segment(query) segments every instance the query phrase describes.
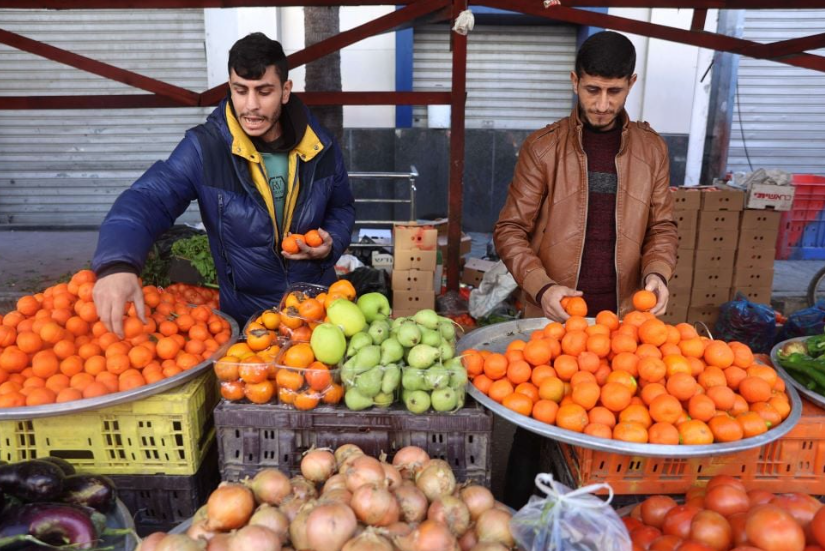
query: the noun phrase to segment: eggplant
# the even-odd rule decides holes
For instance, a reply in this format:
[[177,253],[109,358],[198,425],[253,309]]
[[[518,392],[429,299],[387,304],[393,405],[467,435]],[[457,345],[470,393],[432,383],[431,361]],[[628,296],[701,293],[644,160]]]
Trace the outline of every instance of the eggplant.
[[65,478],[63,482],[63,492],[58,500],[65,503],[89,507],[105,514],[114,509],[116,501],[116,490],[113,481],[108,477],[101,475],[74,475]]
[[90,517],[81,509],[72,505],[53,503],[30,503],[20,507],[12,514],[0,522],[0,548],[3,543],[13,544],[21,540],[23,535],[31,535],[44,543],[57,546],[70,544],[74,545],[73,549],[93,549],[98,539],[98,533]]
[[77,474],[75,469],[73,465],[67,461],[61,458],[52,456],[45,457],[39,458],[37,460],[49,462],[59,467],[63,471],[64,475],[69,476]]
[[10,465],[0,466],[0,490],[6,493],[26,501],[38,502],[54,500],[59,497],[63,490],[63,483],[65,476],[60,468],[54,464],[38,460],[32,460]]

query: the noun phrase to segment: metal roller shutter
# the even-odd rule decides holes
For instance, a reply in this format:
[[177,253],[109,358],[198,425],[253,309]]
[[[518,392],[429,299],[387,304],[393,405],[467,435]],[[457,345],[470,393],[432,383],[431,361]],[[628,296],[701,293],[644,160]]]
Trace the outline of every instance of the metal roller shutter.
[[[116,197],[154,162],[166,158],[183,136],[185,130],[202,122],[211,108],[174,108],[166,109],[0,110],[0,225],[98,225]],[[0,28],[82,55],[198,92],[207,89],[207,78],[203,10],[77,10],[55,11],[33,10],[0,10]],[[140,90],[0,44],[0,96],[29,95],[136,94]],[[198,209],[191,207],[180,219],[189,222],[199,221]]]
[[[732,124],[728,166],[730,171],[748,171],[759,168],[778,168],[794,173],[825,174],[825,74],[811,70],[742,56],[739,61],[738,94]],[[745,15],[744,38],[764,43],[772,42],[825,32],[825,13],[821,10],[748,10]],[[810,52],[825,56],[825,49]]]
[[[577,26],[567,25],[539,26],[500,26],[478,25],[469,33],[468,48],[466,126],[472,128],[537,129],[568,115],[572,107],[573,96],[569,76],[575,62]],[[451,85],[451,54],[449,48],[449,28],[445,26],[430,26],[414,29],[414,91],[449,90]],[[414,126],[427,127],[427,107],[417,105],[414,109]]]

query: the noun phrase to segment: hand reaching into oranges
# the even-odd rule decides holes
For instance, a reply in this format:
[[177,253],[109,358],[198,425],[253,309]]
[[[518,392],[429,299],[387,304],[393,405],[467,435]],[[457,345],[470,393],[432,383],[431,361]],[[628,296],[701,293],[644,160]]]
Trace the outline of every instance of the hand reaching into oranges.
[[283,239],[282,244],[282,253],[285,258],[292,260],[303,260],[322,259],[328,256],[332,248],[332,239],[329,233],[320,228],[317,230],[311,230],[304,234],[296,234],[292,233]]
[[[669,291],[667,286],[659,276],[654,274],[649,274],[645,279],[645,286],[644,290],[646,293],[639,292],[636,295],[644,296],[645,304],[646,308],[643,309],[635,304],[638,297],[634,296],[634,306],[637,310],[644,311],[649,311],[656,316],[662,315],[665,313],[669,296]],[[651,294],[656,301],[651,304]]]
[[[551,287],[543,294],[541,302],[541,307],[546,317],[553,321],[566,321],[574,312],[568,310],[571,299],[578,299],[574,302],[576,315],[580,315],[585,316],[587,308],[582,297],[582,292],[562,285],[556,284]],[[584,314],[580,313],[581,305],[584,305]]]

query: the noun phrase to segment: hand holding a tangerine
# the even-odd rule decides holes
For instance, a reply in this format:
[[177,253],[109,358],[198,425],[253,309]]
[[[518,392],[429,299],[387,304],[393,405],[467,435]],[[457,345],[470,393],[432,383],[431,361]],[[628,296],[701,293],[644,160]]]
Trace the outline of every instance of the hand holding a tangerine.
[[139,319],[145,324],[144,297],[137,275],[130,272],[112,273],[96,281],[93,290],[93,300],[100,319],[107,329],[122,339],[124,338],[123,323],[123,318],[126,312],[126,302],[133,301]]
[[556,284],[551,287],[543,294],[541,302],[541,307],[545,316],[552,321],[564,322],[571,316],[562,304],[562,300],[568,297],[580,297],[584,294],[580,291],[562,285]]
[[[648,309],[653,315],[658,316],[665,314],[669,296],[669,290],[662,278],[654,274],[649,274],[645,279],[645,290],[653,293],[656,297],[656,302],[654,307]],[[637,310],[641,310],[638,306]]]
[[282,241],[282,253],[284,257],[290,260],[313,260],[326,258],[330,253],[332,249],[332,239],[329,233],[320,228],[317,230],[310,230],[305,235],[297,234],[290,234]]

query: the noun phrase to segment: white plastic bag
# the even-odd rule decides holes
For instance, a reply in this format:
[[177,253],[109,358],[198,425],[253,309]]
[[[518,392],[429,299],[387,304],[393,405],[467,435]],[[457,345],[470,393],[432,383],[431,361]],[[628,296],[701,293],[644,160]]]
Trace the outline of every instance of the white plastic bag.
[[471,290],[469,304],[469,311],[471,316],[476,319],[482,318],[492,311],[500,302],[504,300],[518,287],[513,277],[508,271],[506,267],[502,261],[498,261],[491,269],[484,273],[483,277],[478,289]]
[[[510,524],[511,532],[522,550],[529,551],[631,551],[632,544],[624,524],[609,504],[613,496],[612,488],[606,484],[596,484],[573,490],[555,481],[551,474],[538,474],[535,480],[537,485],[548,497],[531,496],[529,503],[512,517]],[[609,489],[608,499],[603,501],[592,493],[603,488]]]

